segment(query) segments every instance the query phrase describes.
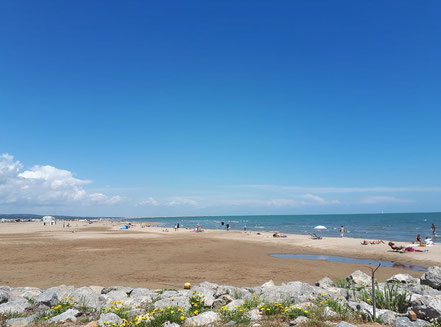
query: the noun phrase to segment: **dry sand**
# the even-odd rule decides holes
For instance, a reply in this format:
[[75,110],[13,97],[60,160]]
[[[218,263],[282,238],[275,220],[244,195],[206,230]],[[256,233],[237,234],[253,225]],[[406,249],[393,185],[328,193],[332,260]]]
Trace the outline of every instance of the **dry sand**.
[[[332,279],[341,278],[358,269],[368,273],[369,269],[366,265],[360,264],[277,258],[269,256],[276,253],[323,254],[392,261],[422,266],[441,265],[441,245],[428,247],[428,253],[393,253],[386,244],[372,245],[360,245],[361,239],[343,238],[328,238],[315,241],[304,235],[290,235],[286,238],[273,238],[271,233],[248,232],[211,230],[197,233],[184,229],[166,232],[160,227],[141,228],[141,223],[135,223],[135,227],[128,230],[121,230],[122,223],[98,222],[90,225],[84,222],[71,222],[71,228],[63,228],[62,222],[52,226],[44,226],[40,223],[0,223],[0,285],[48,287],[63,284],[79,286],[90,285],[100,285],[104,286],[119,285],[153,288],[180,288],[184,282],[198,283],[204,281],[237,286],[257,286],[271,279],[276,283],[298,280],[312,283],[327,275]],[[376,275],[381,281],[397,273],[407,273],[419,277],[423,273],[397,267],[393,268],[381,267]]]

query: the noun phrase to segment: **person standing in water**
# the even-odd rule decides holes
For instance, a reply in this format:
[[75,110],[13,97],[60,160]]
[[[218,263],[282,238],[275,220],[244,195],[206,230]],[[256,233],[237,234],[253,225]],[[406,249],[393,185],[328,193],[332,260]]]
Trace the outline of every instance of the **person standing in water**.
[[226,225],[227,232],[228,231],[230,230],[230,226],[228,222]]
[[433,236],[436,236],[436,228],[435,223],[434,225],[433,222],[431,227]]
[[340,228],[340,237],[343,238],[344,236],[345,230],[343,224]]

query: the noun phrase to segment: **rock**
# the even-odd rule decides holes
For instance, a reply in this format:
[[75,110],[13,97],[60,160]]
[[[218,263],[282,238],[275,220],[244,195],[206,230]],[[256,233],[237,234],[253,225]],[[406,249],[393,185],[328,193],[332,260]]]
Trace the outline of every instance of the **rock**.
[[56,291],[54,288],[49,288],[51,289],[48,289],[39,295],[36,300],[36,304],[40,304],[45,306],[47,307],[51,307],[56,305],[59,301]]
[[123,320],[117,315],[114,313],[105,313],[100,315],[100,319],[98,321],[98,325],[100,326],[104,326],[105,323],[107,323],[111,325],[114,323],[118,326],[121,324],[122,324]]
[[327,318],[335,317],[339,315],[329,307],[325,307],[324,312],[323,310],[323,315]]
[[194,295],[201,297],[202,301],[203,301],[204,307],[210,307],[210,309],[213,305],[215,300],[214,293],[214,291],[209,288],[197,286],[196,286],[192,288],[193,293],[194,292],[196,292]]
[[164,323],[163,326],[164,327],[180,327],[180,325],[176,323],[172,323],[168,321]]
[[69,309],[64,312],[58,315],[53,317],[48,320],[50,322],[64,323],[68,321],[75,322],[76,322],[77,318],[75,318],[79,315],[79,311],[75,309]]
[[429,285],[431,287],[436,289],[441,290],[441,267],[433,266],[428,268],[427,272],[424,273],[421,278],[421,284]]
[[417,278],[415,278],[408,274],[398,274],[394,275],[388,279],[387,278],[387,283],[392,283],[394,282],[406,285],[418,285],[420,284],[420,280]]
[[222,295],[213,301],[213,308],[217,308],[216,309],[226,305],[230,302],[234,300],[234,299],[231,295],[226,294]]
[[[280,285],[280,286],[267,287],[262,289],[262,293],[260,295],[263,301],[274,302],[282,302],[286,300],[294,304],[308,301],[311,297],[315,297],[317,294],[321,294],[314,287],[306,283],[298,282],[291,282],[289,283]],[[317,288],[319,290],[325,292],[323,289]]]
[[261,288],[272,287],[276,286],[275,285],[273,281],[274,280],[271,280],[261,285]]
[[220,320],[220,317],[218,313],[212,311],[208,311],[202,313],[197,316],[191,317],[186,320],[186,325],[189,326],[202,326],[214,323]]
[[253,326],[251,327],[261,327],[261,324],[257,323],[255,323],[251,325]]
[[10,294],[7,292],[3,290],[0,290],[0,304],[2,304],[8,302],[10,298]]
[[11,294],[14,296],[18,296],[29,299],[36,300],[37,298],[42,292],[40,289],[32,287],[21,287],[13,289]]
[[394,312],[389,310],[383,310],[385,311],[378,316],[384,324],[393,324],[397,317],[397,313]]
[[35,315],[34,315],[27,317],[23,317],[10,319],[6,321],[6,327],[24,327],[32,324],[35,318]]
[[226,323],[225,326],[230,326],[238,324],[234,321],[230,321]]
[[335,326],[336,327],[355,327],[355,326],[347,322],[343,321],[342,321]]
[[359,270],[358,270],[354,272],[346,278],[348,282],[353,282],[356,287],[371,286],[371,276],[368,275]]
[[1,304],[0,305],[0,314],[3,313],[20,313],[20,314],[25,312],[25,310],[31,307],[31,305],[26,299],[19,297],[11,297],[8,302]]
[[169,306],[173,307],[174,306],[178,306],[182,308],[186,311],[190,308],[190,306],[189,297],[181,294],[175,293],[174,296],[167,296],[164,298],[162,298],[154,303],[154,307],[157,308],[166,308]]
[[83,327],[96,327],[98,326],[98,322],[96,321],[92,321],[90,322],[86,325]]
[[323,278],[314,284],[317,286],[325,288],[332,287],[334,283],[333,282],[329,277],[325,277]]
[[214,292],[215,292],[218,286],[218,284],[207,282],[209,281],[206,281],[199,284],[199,286],[203,288],[207,288],[213,291]]
[[121,290],[113,290],[109,292],[105,294],[104,294],[99,297],[100,301],[104,302],[107,304],[108,304],[113,301],[121,301],[125,303],[126,302],[128,298],[127,293]]
[[394,322],[393,327],[420,327],[428,325],[430,325],[429,323],[423,320],[418,319],[417,321],[410,321],[409,318],[405,317],[398,317]]
[[411,292],[416,294],[413,295],[425,295],[434,296],[441,295],[441,291],[439,290],[437,290],[427,285],[423,285],[419,284],[420,285],[410,285],[406,286],[406,289]]
[[126,293],[126,295],[130,294],[132,292],[133,288],[121,286],[113,286],[109,287],[105,287],[101,289],[101,294],[107,294],[112,291],[121,291],[125,293]]
[[256,309],[251,309],[248,314],[249,314],[249,317],[251,321],[257,321],[262,319],[262,315],[259,310],[260,309],[254,308]]
[[144,288],[134,288],[130,294],[130,297],[147,297],[154,298],[158,296],[158,294],[148,289]]
[[76,302],[80,304],[97,310],[101,308],[102,307],[102,303],[100,300],[100,294],[95,292],[92,288],[88,287],[82,287],[74,290],[70,295],[70,296],[74,298]]
[[238,307],[244,304],[245,302],[244,300],[238,299],[239,300],[234,300],[230,302],[230,303],[226,305],[227,309],[230,309],[231,311],[235,311],[237,307]]
[[309,321],[309,318],[308,318],[304,316],[300,316],[295,319],[291,321],[290,321],[289,325],[291,326],[295,326],[301,324],[303,324]]
[[251,293],[248,290],[231,286],[218,286],[214,294],[215,299],[220,297],[221,296],[226,294],[231,296],[236,299],[251,297]]
[[411,304],[412,310],[416,313],[418,318],[424,320],[429,321],[433,319],[438,319],[436,320],[441,321],[441,296],[423,296],[418,298],[418,300],[412,301]]

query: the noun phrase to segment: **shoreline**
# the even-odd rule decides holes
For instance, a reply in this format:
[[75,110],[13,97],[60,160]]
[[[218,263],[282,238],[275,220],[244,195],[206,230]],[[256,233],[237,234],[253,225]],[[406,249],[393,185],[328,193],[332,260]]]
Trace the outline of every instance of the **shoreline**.
[[[165,232],[163,227],[141,227],[142,223],[130,222],[135,226],[127,230],[120,229],[125,222],[112,221],[86,222],[72,222],[70,230],[59,224],[45,227],[40,223],[14,223],[0,224],[0,260],[2,267],[0,274],[0,285],[19,286],[33,285],[43,287],[57,284],[88,285],[123,285],[163,288],[169,284],[198,283],[208,280],[218,283],[237,286],[250,285],[259,285],[271,279],[278,283],[296,280],[312,283],[326,276],[332,279],[343,278],[355,270],[369,271],[366,264],[346,263],[299,259],[272,258],[271,254],[307,254],[330,255],[395,262],[426,267],[441,264],[441,245],[428,247],[429,253],[392,253],[386,244],[362,245],[359,238],[325,238],[321,240],[313,240],[307,235],[287,234],[287,238],[273,238],[272,233],[248,231],[244,232],[236,231],[206,230],[200,233],[193,232],[189,229],[181,229],[175,232],[172,228]],[[406,273],[419,278],[423,272],[394,267],[382,267],[378,272],[379,281],[396,273]]]

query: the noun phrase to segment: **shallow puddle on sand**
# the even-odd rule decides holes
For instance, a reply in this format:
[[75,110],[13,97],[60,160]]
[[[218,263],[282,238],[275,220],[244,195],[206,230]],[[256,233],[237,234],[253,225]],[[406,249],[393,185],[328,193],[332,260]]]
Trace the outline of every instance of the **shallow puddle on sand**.
[[303,254],[272,254],[271,256],[278,258],[295,259],[315,260],[319,260],[333,262],[351,263],[371,265],[377,266],[380,262],[382,266],[387,267],[400,268],[418,271],[426,271],[427,269],[423,267],[419,266],[400,263],[396,262],[388,261],[382,261],[367,259],[361,259],[348,257],[338,256],[319,255]]

